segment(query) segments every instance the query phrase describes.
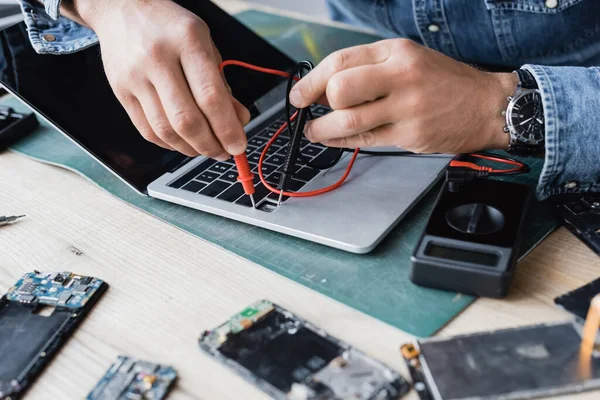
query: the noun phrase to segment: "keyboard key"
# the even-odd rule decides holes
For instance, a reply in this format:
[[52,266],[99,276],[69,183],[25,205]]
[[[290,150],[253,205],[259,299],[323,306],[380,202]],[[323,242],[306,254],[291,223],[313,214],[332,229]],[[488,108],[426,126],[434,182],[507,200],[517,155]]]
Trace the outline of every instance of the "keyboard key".
[[319,117],[328,114],[330,111],[330,109],[319,105],[320,106],[315,106],[311,109],[314,116]]
[[256,146],[252,146],[248,145],[246,150],[246,154],[248,155],[255,151],[257,148]]
[[306,146],[302,151],[302,153],[305,157],[312,158],[316,156],[323,150],[315,146],[309,145],[310,146]]
[[311,145],[311,142],[304,138],[302,138],[301,141],[301,148],[303,148],[307,146]]
[[[268,176],[278,168],[278,166],[275,166],[263,163],[262,168],[263,175]],[[256,166],[253,170],[253,172],[257,172],[257,168]]]
[[236,172],[238,171],[233,169],[229,171],[220,176],[220,179],[228,182],[232,182],[233,183],[237,181],[238,173]]
[[280,135],[277,139],[276,138],[272,145],[283,146],[288,144],[289,143],[289,139],[285,138]]
[[260,158],[260,154],[259,152],[255,152],[248,156],[248,160],[250,164],[252,164],[256,165],[258,162]]
[[235,165],[235,161],[233,157],[232,157],[222,162],[230,165]]
[[193,179],[199,174],[206,169],[213,165],[216,161],[209,159],[200,164],[189,171],[172,183],[167,186],[172,187],[178,189]]
[[264,161],[267,163],[274,165],[279,166],[283,164],[285,160],[284,156],[275,154]]
[[195,181],[191,181],[181,188],[184,190],[197,193],[201,190],[206,187],[206,184],[201,182]]
[[259,135],[270,139],[271,138],[272,138],[277,131],[278,129],[270,127],[268,128],[267,128],[262,132]]
[[286,188],[286,191],[290,191],[295,192],[299,191],[306,183],[295,179],[291,179]]
[[207,171],[204,171],[204,172],[198,175],[195,179],[208,183],[210,183],[217,179],[219,176],[219,174]]
[[243,186],[239,183],[237,183],[232,186],[220,194],[217,198],[220,199],[233,203],[243,195],[245,194],[243,188]]
[[272,193],[261,183],[260,183],[255,186],[255,192],[254,196],[256,201],[258,202],[263,199],[269,194]]
[[320,171],[312,168],[311,168],[306,167],[302,168],[294,174],[294,179],[296,179],[301,181],[308,182],[313,179],[316,175],[318,175]]
[[267,141],[265,138],[259,137],[255,137],[251,139],[250,139],[248,143],[248,144],[252,146],[261,147],[265,145]]
[[271,123],[270,128],[274,128],[278,130],[286,122],[282,119],[281,119],[279,120],[278,120],[272,124]]
[[218,162],[209,169],[210,171],[218,173],[222,173],[228,171],[231,167],[231,165],[222,162]]
[[201,194],[211,197],[215,197],[218,195],[230,186],[230,184],[229,183],[217,180],[212,183],[202,190],[200,193]]
[[275,172],[265,178],[268,183],[275,186],[278,185],[281,178],[281,173],[279,172]]
[[[279,194],[271,193],[268,197],[268,199],[277,203],[279,199]],[[283,196],[281,201],[282,203],[289,199],[291,197],[287,196]]]
[[327,149],[314,159],[312,161],[315,165],[320,166],[324,166],[328,165],[334,160],[338,157],[339,153],[338,149],[331,148],[327,148]]
[[[255,186],[255,192],[253,196],[254,197],[256,202],[258,203],[259,202],[263,199],[270,193],[272,193],[261,183],[259,183],[259,184]],[[238,204],[250,207],[252,206],[252,204],[249,196],[241,196],[236,202],[235,200],[235,204]]]

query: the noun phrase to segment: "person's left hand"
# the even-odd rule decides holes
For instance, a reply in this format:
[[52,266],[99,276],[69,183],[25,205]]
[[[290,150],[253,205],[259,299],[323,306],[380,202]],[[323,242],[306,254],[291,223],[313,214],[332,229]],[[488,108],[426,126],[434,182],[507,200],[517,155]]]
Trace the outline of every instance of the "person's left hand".
[[406,39],[390,39],[371,44],[341,50],[329,56],[295,86],[289,96],[294,107],[303,108],[317,101],[328,103],[334,111],[308,124],[305,133],[310,142],[323,142],[326,146],[350,148],[384,146],[395,146],[419,153],[461,153],[508,146],[509,136],[502,130],[505,123],[501,113],[507,106],[507,96],[514,94],[518,80],[515,74],[495,74],[481,71]]

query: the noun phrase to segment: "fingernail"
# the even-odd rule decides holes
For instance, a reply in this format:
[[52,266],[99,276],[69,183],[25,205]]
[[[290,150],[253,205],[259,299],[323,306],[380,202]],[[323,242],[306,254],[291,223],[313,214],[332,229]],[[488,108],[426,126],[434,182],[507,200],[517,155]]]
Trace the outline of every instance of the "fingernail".
[[232,155],[238,155],[244,152],[247,146],[245,142],[237,142],[227,147],[227,152]]
[[215,158],[218,161],[225,161],[232,157],[231,156],[231,155],[227,153],[223,153],[223,154]]
[[297,89],[292,89],[292,91],[290,93],[290,101],[294,106],[299,107],[301,106],[303,99],[301,94],[299,90]]

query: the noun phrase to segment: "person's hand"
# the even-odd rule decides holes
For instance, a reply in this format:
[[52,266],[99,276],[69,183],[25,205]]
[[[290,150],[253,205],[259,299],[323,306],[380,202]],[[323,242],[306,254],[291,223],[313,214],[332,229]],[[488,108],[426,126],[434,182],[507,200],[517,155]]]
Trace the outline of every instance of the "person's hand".
[[119,0],[91,1],[77,1],[79,15],[98,35],[106,74],[115,94],[144,138],[164,148],[176,150],[188,156],[202,155],[222,160],[244,152],[247,144],[243,124],[247,123],[250,117],[248,110],[233,97],[230,90],[218,68],[221,57],[210,36],[209,28],[200,18],[169,0],[135,1]]
[[300,109],[318,101],[328,103],[334,111],[307,124],[306,135],[311,142],[321,142],[328,146],[350,148],[384,146],[394,146],[420,153],[460,153],[493,148],[507,148],[509,140],[508,134],[503,132],[504,120],[501,114],[507,107],[507,96],[514,94],[518,80],[515,74],[494,74],[481,71],[406,39],[392,39],[339,51],[329,56],[295,86],[290,95],[291,103]]

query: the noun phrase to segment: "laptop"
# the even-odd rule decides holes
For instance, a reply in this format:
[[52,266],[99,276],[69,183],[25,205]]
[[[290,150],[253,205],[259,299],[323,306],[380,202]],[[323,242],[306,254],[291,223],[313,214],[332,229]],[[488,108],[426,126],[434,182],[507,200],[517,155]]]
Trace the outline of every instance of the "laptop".
[[[441,177],[451,156],[386,157],[363,155],[359,156],[351,173],[342,187],[323,195],[307,198],[289,198],[276,208],[277,198],[257,180],[255,198],[258,204],[255,210],[236,179],[237,173],[233,161],[218,162],[204,157],[189,158],[177,152],[166,150],[145,141],[137,131],[114,95],[104,74],[99,47],[93,46],[74,54],[58,56],[35,54],[26,36],[25,25],[21,23],[5,29],[1,36],[4,61],[0,61],[0,75],[2,85],[138,193],[354,253],[370,252]],[[255,173],[259,156],[267,141],[284,122],[285,83],[279,78],[229,66],[226,75],[235,96],[251,110],[252,120],[246,127],[248,138],[247,155]],[[211,29],[213,38],[224,59],[234,59],[281,70],[291,70],[296,62],[261,38],[228,14],[209,1],[186,0],[177,2],[203,18]],[[290,190],[307,191],[328,186],[337,181],[344,172],[351,156],[348,152],[337,165],[327,171],[319,171],[300,164]],[[267,182],[277,184],[288,140],[282,136],[273,145],[263,166]],[[336,150],[302,140],[302,155],[318,164],[324,164],[336,155]],[[324,115],[329,109],[318,105],[313,107],[314,116]]]

